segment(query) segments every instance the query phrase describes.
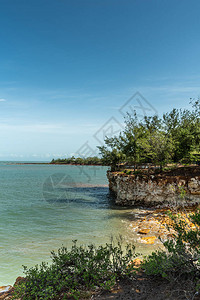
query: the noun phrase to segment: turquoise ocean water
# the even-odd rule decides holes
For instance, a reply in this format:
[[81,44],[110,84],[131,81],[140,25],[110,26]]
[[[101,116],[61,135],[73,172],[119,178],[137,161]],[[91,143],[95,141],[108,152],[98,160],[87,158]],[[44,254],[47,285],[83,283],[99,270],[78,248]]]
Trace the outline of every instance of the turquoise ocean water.
[[66,246],[71,246],[71,241],[77,239],[80,244],[88,244],[92,242],[99,244],[109,241],[111,235],[115,236],[121,233],[128,240],[130,237],[128,227],[130,214],[133,214],[133,210],[117,207],[113,204],[113,200],[109,193],[106,172],[108,168],[99,166],[90,166],[42,165],[38,164],[34,165],[20,165],[3,162],[0,163],[0,280],[0,285],[13,284],[17,276],[23,275],[23,270],[22,265],[32,266],[43,261],[48,261],[50,255],[50,251],[63,245]]

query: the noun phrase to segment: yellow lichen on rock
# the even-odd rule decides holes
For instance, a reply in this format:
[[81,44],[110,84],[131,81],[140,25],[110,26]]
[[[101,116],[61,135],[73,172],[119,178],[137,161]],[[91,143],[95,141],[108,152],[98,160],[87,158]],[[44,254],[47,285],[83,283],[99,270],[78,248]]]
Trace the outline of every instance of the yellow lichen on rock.
[[154,244],[154,243],[156,239],[156,237],[155,236],[151,236],[149,237],[145,237],[141,238],[141,242],[143,243],[150,244]]

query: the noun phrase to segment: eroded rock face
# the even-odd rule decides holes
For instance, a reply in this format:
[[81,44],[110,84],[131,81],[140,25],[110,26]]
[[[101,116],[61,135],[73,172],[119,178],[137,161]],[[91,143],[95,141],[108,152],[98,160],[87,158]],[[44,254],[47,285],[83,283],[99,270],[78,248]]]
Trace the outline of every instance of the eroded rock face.
[[200,203],[200,176],[191,177],[177,176],[171,176],[161,177],[153,175],[128,175],[121,173],[117,173],[108,171],[107,175],[109,182],[109,186],[110,190],[114,193],[116,197],[115,202],[120,205],[132,206],[141,205],[149,207],[152,206],[165,206],[170,205],[177,206],[190,205],[194,205]]

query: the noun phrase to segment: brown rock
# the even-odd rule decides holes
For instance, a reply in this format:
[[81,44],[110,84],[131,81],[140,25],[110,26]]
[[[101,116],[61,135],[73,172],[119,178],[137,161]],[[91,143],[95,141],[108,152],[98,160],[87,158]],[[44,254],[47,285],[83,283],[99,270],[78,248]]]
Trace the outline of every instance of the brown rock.
[[131,263],[135,265],[135,267],[139,267],[143,261],[143,260],[139,258],[135,258],[137,259],[134,259]]
[[148,234],[150,231],[150,229],[142,229],[137,232],[140,234]]
[[9,299],[11,298],[9,297],[12,291],[13,291],[13,287],[9,285],[7,286],[1,286],[0,289],[0,300]]
[[167,238],[174,238],[174,235],[172,234],[167,234]]
[[20,276],[18,277],[17,278],[15,282],[14,285],[15,286],[19,284],[24,281],[25,281],[25,278]]
[[160,235],[158,236],[163,236],[164,234],[164,232],[162,232],[158,234]]
[[10,285],[6,286],[1,286],[0,289],[0,295],[4,293],[5,293],[9,292],[12,288],[12,286]]
[[148,244],[154,244],[156,237],[154,236],[150,236],[152,237],[147,237],[141,238],[141,242]]
[[120,288],[116,288],[118,289],[112,289],[111,292],[113,294],[115,294],[123,292],[124,291]]

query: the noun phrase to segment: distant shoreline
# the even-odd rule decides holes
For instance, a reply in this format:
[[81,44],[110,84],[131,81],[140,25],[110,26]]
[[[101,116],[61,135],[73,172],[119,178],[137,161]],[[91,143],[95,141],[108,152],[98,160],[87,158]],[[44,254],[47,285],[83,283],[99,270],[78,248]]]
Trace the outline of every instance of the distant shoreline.
[[11,165],[28,165],[32,164],[30,165],[34,164],[38,164],[36,165],[41,164],[51,164],[47,162],[40,162],[42,163],[36,162],[21,162],[23,163],[17,162],[9,162],[6,164]]
[[91,164],[80,164],[64,163],[57,163],[43,162],[39,163],[41,162],[21,162],[23,163],[17,162],[10,162],[6,164],[13,165],[70,165],[74,166],[72,165],[77,166],[105,166],[103,165],[97,164],[99,165]]

